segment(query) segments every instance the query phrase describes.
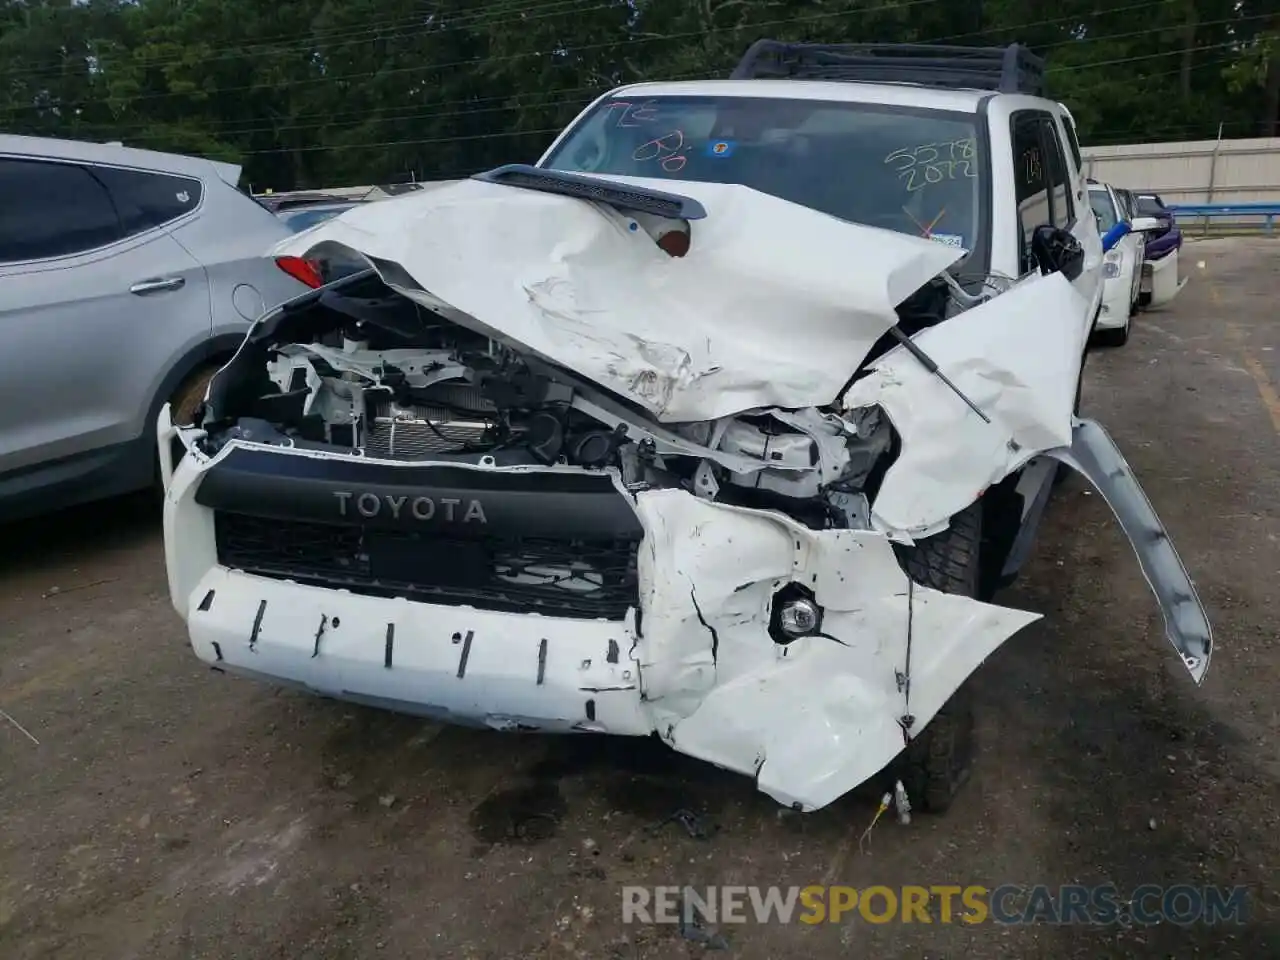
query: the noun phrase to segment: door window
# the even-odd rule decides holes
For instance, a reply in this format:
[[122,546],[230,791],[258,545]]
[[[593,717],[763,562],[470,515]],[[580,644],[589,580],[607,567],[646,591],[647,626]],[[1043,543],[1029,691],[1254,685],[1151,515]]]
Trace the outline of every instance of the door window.
[[1030,241],[1035,229],[1052,221],[1049,203],[1049,193],[1038,115],[1033,113],[1021,113],[1014,116],[1011,129],[1014,167],[1015,197],[1019,222],[1022,257],[1022,267],[1024,271],[1035,268],[1030,253]]
[[202,186],[199,180],[182,176],[110,167],[93,167],[94,174],[107,188],[117,208],[127,236],[131,236],[173,221],[196,209],[200,202]]
[[1083,172],[1084,168],[1083,160],[1074,123],[1070,118],[1063,116],[1062,121],[1063,126],[1066,130],[1068,145],[1074,161],[1076,170]]
[[1071,195],[1070,179],[1065,156],[1056,125],[1048,115],[1043,115],[1040,123],[1041,133],[1044,144],[1047,163],[1046,171],[1051,189],[1051,208],[1052,224],[1068,230],[1075,222],[1075,213]]
[[1116,225],[1121,215],[1112,201],[1111,194],[1103,187],[1102,189],[1090,189],[1089,194],[1092,209],[1096,217],[1099,232],[1104,234]]
[[17,262],[64,256],[92,250],[119,240],[123,234],[121,224],[106,189],[85,168],[72,164],[20,159],[0,158],[0,197],[6,198],[0,205],[0,263]]
[[1051,116],[1040,111],[1022,111],[1013,116],[1011,126],[1015,188],[1021,243],[1023,270],[1034,269],[1030,251],[1030,240],[1036,228],[1048,224],[1068,229],[1075,221],[1075,217],[1065,156]]

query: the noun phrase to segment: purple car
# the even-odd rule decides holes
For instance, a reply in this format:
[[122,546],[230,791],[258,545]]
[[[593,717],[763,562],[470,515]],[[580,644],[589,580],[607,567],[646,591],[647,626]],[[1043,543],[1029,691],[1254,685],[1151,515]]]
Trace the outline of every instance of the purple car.
[[1162,228],[1160,232],[1148,234],[1145,249],[1145,259],[1149,261],[1159,260],[1182,247],[1182,235],[1172,211],[1168,209],[1158,194],[1135,192],[1138,216],[1154,217],[1161,222]]

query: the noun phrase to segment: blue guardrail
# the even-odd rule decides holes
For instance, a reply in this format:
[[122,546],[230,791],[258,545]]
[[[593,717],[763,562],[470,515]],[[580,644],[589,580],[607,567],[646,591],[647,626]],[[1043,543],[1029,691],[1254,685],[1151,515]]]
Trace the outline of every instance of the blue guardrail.
[[1265,234],[1272,235],[1274,231],[1274,221],[1280,214],[1280,202],[1245,202],[1239,203],[1188,204],[1174,204],[1169,206],[1169,210],[1180,220],[1184,218],[1225,218],[1264,217],[1263,230]]

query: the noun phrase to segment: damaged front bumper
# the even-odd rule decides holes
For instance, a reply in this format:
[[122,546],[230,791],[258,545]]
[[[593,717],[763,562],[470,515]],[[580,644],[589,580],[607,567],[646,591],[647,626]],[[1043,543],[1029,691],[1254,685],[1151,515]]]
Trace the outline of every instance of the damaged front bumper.
[[[986,573],[1007,582],[1028,554],[1058,460],[1084,474],[1103,494],[1133,542],[1183,664],[1199,683],[1212,652],[1208,621],[1169,538],[1106,432],[1071,415],[1090,318],[1088,306],[1063,275],[1029,276],[981,296],[960,295],[937,274],[955,259],[941,245],[847,224],[732,185],[694,185],[710,212],[685,254],[667,254],[668,229],[586,200],[475,183],[334,222],[320,232],[367,257],[377,273],[310,294],[262,319],[211,385],[198,430],[159,420],[169,590],[198,656],[213,666],[363,703],[495,729],[658,735],[675,749],[753,777],[761,790],[794,809],[816,810],[883,770],[921,732],[986,657],[1037,615],[978,601],[978,549],[946,593],[910,579],[898,557],[966,516],[979,527],[989,512],[1013,542]],[[878,352],[905,296],[917,294],[923,326],[909,341],[932,361],[901,346]],[[747,222],[793,223],[748,243]]]
[[[218,669],[303,688],[327,696],[458,723],[510,730],[659,735],[674,749],[755,778],[759,788],[781,803],[805,811],[822,807],[885,768],[990,653],[1037,616],[916,585],[901,571],[887,535],[867,530],[812,530],[777,512],[721,505],[673,488],[617,495],[631,506],[644,534],[637,551],[637,605],[615,619],[582,619],[368,595],[248,573],[221,563],[214,508],[199,503],[202,484],[254,445],[236,441],[208,459],[191,443],[199,431],[173,428],[164,409],[160,422],[161,450],[177,436],[187,452],[175,469],[166,456],[165,539],[171,597],[189,627],[192,648],[201,659]],[[1163,608],[1171,639],[1196,682],[1203,678],[1211,649],[1209,629],[1188,576],[1120,456],[1100,427],[1078,423],[1073,446],[1051,454],[1087,475],[1117,511]],[[781,593],[795,584],[804,587],[822,609],[821,629],[792,641],[771,631],[771,613]],[[271,451],[275,476],[315,477],[314,462],[332,459],[325,453]],[[488,490],[531,470],[477,467]]]
[[[198,657],[217,668],[305,688],[321,694],[461,723],[497,728],[660,736],[676,749],[756,778],[761,790],[796,809],[820,808],[885,767],[991,651],[1036,616],[913,585],[900,570],[887,536],[869,531],[808,529],[780,513],[719,505],[675,489],[619,494],[644,530],[637,549],[637,605],[616,619],[586,619],[372,596],[250,573],[221,563],[216,513],[227,504],[199,493],[253,447],[236,441],[208,459],[191,442],[199,431],[172,427],[165,409],[160,422],[162,451],[176,435],[188,452],[176,466],[166,465],[165,539],[170,591]],[[771,608],[789,584],[802,585],[824,610],[820,631],[784,643],[770,633]],[[303,483],[324,453],[271,451],[272,471]],[[488,491],[532,474],[550,476],[556,469],[476,467]],[[295,503],[306,504],[309,493],[295,487]],[[378,472],[410,466],[382,462]]]

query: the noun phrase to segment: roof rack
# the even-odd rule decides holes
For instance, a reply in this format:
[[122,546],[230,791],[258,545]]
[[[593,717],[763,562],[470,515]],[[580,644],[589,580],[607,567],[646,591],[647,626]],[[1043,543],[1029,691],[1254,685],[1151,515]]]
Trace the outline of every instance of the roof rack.
[[761,38],[749,48],[733,72],[730,79],[795,79],[879,83],[908,83],[950,88],[978,89],[1043,96],[1045,61],[1024,45],[1014,44],[1004,47],[976,47],[918,44],[830,44],[796,43]]

